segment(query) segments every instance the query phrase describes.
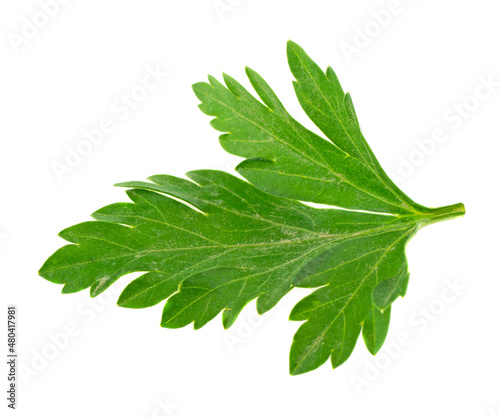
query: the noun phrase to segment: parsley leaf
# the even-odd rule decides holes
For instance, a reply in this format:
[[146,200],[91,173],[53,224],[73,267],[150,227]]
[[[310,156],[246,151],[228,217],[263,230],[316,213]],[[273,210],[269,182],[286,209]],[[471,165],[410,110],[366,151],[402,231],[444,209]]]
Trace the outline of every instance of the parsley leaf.
[[[344,93],[332,68],[323,73],[298,45],[288,42],[288,58],[298,99],[306,113],[328,139],[318,136],[293,119],[264,80],[253,70],[247,69],[247,74],[262,102],[256,99],[231,77],[224,75],[225,86],[213,78],[193,86],[203,112],[214,117],[211,125],[224,133],[219,140],[228,152],[247,158],[236,169],[248,182],[221,171],[205,170],[189,172],[186,179],[157,174],[144,182],[139,181],[117,184],[126,188],[132,203],[117,203],[104,207],[91,216],[96,220],[74,225],[59,234],[70,243],[54,253],[41,268],[40,275],[54,283],[63,284],[63,294],[90,288],[91,296],[98,296],[122,276],[134,272],[144,272],[124,289],[118,300],[120,306],[131,308],[149,307],[167,299],[161,321],[163,328],[179,328],[192,323],[198,329],[222,312],[223,327],[230,327],[246,304],[257,298],[257,311],[263,315],[294,287],[316,289],[293,308],[289,319],[304,322],[295,334],[290,354],[290,374],[299,374],[315,369],[330,359],[333,367],[341,365],[350,355],[361,333],[369,351],[374,354],[381,348],[388,330],[391,304],[406,293],[409,275],[405,251],[406,244],[419,228],[434,222],[461,216],[465,213],[462,203],[433,210],[416,204],[387,177],[361,133],[351,97]],[[300,201],[329,204],[340,208],[316,209]]]

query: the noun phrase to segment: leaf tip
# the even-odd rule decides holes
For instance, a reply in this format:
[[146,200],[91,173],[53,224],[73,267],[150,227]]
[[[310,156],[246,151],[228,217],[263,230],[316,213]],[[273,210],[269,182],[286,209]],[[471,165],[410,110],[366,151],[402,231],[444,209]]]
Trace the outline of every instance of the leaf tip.
[[296,48],[297,49],[301,49],[301,47],[295,42],[289,39],[287,42],[287,50],[291,50]]
[[253,84],[253,80],[254,82],[256,78],[260,79],[261,78],[259,74],[254,70],[251,68],[247,66],[245,66],[245,72],[247,76]]
[[300,365],[290,360],[289,369],[289,373],[291,376],[295,376],[303,374],[308,372],[309,370],[299,366]]

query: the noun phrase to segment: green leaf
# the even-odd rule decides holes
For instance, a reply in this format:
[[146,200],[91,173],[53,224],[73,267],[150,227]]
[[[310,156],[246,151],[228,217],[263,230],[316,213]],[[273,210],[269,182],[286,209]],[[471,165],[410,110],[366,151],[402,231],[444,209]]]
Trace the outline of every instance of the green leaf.
[[[210,170],[192,171],[184,179],[166,175],[152,176],[149,180],[121,183],[132,202],[111,204],[91,215],[96,220],[75,225],[61,232],[60,236],[70,243],[54,253],[41,268],[40,275],[53,283],[62,284],[64,294],[89,288],[92,297],[98,296],[122,276],[136,272],[143,273],[124,289],[118,300],[120,307],[145,308],[166,300],[161,321],[163,328],[179,328],[192,323],[197,330],[222,312],[223,327],[230,328],[245,305],[256,298],[258,313],[263,314],[295,287],[314,289],[291,311],[290,320],[304,322],[295,334],[290,353],[290,374],[299,374],[315,369],[330,359],[333,367],[340,366],[350,356],[361,333],[369,351],[374,354],[381,348],[388,331],[392,302],[406,293],[409,275],[405,249],[408,242],[422,226],[460,216],[465,212],[462,203],[433,210],[417,204],[396,187],[383,171],[362,135],[351,97],[344,93],[331,67],[324,74],[297,44],[289,42],[288,57],[297,96],[304,110],[327,138],[315,134],[293,119],[268,85],[255,71],[247,69],[248,78],[262,101],[255,98],[231,77],[224,75],[225,86],[210,76],[208,82],[193,85],[204,113],[215,116],[211,125],[224,133],[219,140],[227,151],[247,158],[236,169],[248,182],[223,172]],[[307,206],[302,201],[328,204],[335,207],[320,209]]]
[[391,307],[386,308],[383,312],[372,305],[372,306],[363,324],[363,338],[366,346],[370,352],[374,355],[379,351],[385,341],[389,326],[390,321]]
[[306,372],[316,368],[324,363],[331,354],[332,367],[338,367],[348,358],[354,347],[364,321],[373,308],[372,294],[378,283],[393,277],[406,262],[404,251],[405,244],[416,231],[415,225],[399,224],[399,228],[395,230],[388,228],[386,232],[340,243],[331,249],[327,250],[306,264],[296,279],[296,285],[300,287],[321,287],[296,305],[289,319],[302,321],[307,320],[300,328],[294,338],[290,355],[290,373],[295,374]]
[[211,76],[208,83],[198,83],[193,86],[195,94],[202,102],[200,108],[204,113],[216,117],[211,124],[216,129],[228,133],[221,136],[220,141],[224,149],[233,154],[248,158],[236,168],[238,172],[260,188],[277,195],[300,200],[333,205],[347,208],[389,213],[413,214],[421,208],[397,188],[382,170],[361,133],[350,97],[345,96],[335,75],[330,68],[325,75],[296,44],[289,42],[288,53],[290,67],[296,78],[294,85],[300,103],[311,118],[325,133],[331,141],[327,141],[304,127],[289,115],[266,82],[254,71],[247,68],[247,74],[252,85],[265,105],[247,92],[242,86],[229,76],[224,74],[225,87]]

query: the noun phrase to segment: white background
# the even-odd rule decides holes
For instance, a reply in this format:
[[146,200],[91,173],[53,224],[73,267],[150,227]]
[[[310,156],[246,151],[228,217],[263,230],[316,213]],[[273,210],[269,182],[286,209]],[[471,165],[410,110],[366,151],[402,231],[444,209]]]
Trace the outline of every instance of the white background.
[[[0,125],[2,306],[19,305],[19,395],[17,415],[22,416],[314,416],[415,416],[494,417],[500,415],[500,366],[498,242],[498,160],[500,152],[500,47],[499,2],[492,0],[401,0],[396,8],[390,1],[312,1],[214,0],[68,1],[47,18],[37,0],[20,0],[1,3]],[[394,348],[373,358],[360,341],[348,363],[333,371],[329,364],[305,375],[288,376],[288,350],[298,323],[287,321],[290,309],[306,292],[294,291],[259,320],[251,303],[231,330],[224,332],[219,316],[200,331],[161,329],[159,323],[163,303],[141,311],[116,307],[117,290],[90,302],[87,292],[62,296],[59,288],[36,275],[44,260],[64,243],[56,234],[67,226],[90,219],[89,214],[108,203],[127,200],[123,190],[111,185],[163,173],[182,176],[186,171],[205,168],[232,170],[239,159],[221,150],[216,133],[200,110],[189,85],[225,71],[249,86],[244,75],[245,64],[258,71],[268,81],[294,116],[314,130],[294,97],[285,51],[287,38],[296,41],[323,67],[332,65],[346,90],[351,91],[365,136],[381,162],[402,189],[422,205],[437,206],[463,202],[468,214],[462,219],[434,225],[419,232],[408,247],[411,278],[408,295],[394,304],[392,322],[386,345]],[[169,73],[127,117],[110,107],[126,93],[140,85],[149,68],[158,67]],[[107,117],[115,128],[68,172],[59,177],[54,170],[84,140],[83,131],[95,129]],[[446,140],[432,145],[429,139],[436,128],[446,132]],[[480,83],[489,78],[496,82],[489,93]],[[0,377],[5,398],[7,369],[4,365]],[[450,285],[459,285],[455,298],[445,289]],[[427,155],[421,152],[417,143],[427,143]],[[456,111],[465,104],[466,111],[457,120]],[[5,329],[0,350],[6,351]],[[399,340],[406,336],[411,341],[402,346]],[[27,28],[33,20],[40,28]]]

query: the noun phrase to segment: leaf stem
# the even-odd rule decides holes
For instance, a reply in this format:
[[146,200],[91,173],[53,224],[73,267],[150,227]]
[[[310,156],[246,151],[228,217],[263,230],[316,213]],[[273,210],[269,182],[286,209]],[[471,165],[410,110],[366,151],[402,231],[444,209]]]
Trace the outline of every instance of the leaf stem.
[[466,211],[464,206],[462,203],[458,203],[452,205],[429,209],[426,213],[422,213],[419,219],[422,223],[421,227],[427,226],[427,225],[439,222],[456,218],[464,216]]

